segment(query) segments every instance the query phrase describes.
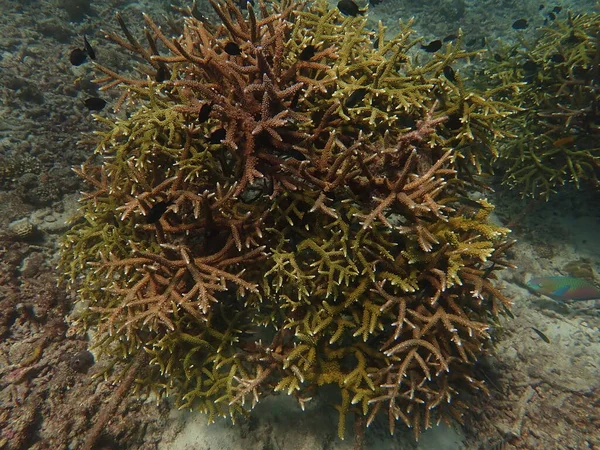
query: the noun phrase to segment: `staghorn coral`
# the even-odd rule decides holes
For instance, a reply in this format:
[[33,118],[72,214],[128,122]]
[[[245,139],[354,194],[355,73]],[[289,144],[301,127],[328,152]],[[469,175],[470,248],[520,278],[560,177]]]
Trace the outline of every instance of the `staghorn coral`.
[[500,148],[499,168],[505,175],[505,182],[512,187],[519,189],[523,195],[547,198],[566,183],[573,183],[578,189],[586,185],[598,186],[600,147],[598,143],[600,119],[598,85],[600,78],[600,36],[597,31],[600,20],[600,14],[594,13],[573,15],[570,11],[566,20],[558,20],[538,30],[536,38],[530,42],[522,42],[512,47],[500,46],[489,60],[486,73],[501,86],[521,82],[521,86],[513,101],[523,109],[520,113],[507,117],[502,128],[508,133],[516,138],[504,141]]
[[493,119],[506,116],[511,108],[483,93],[467,91],[459,76],[455,84],[440,76],[445,66],[471,55],[450,44],[424,66],[415,65],[407,54],[417,41],[406,24],[395,38],[385,40],[385,29],[380,26],[375,47],[363,18],[346,18],[323,3],[248,5],[247,16],[231,2],[212,4],[223,24],[216,28],[188,16],[183,34],[172,40],[146,15],[148,49],[132,35],[118,16],[125,39],[113,33],[108,38],[145,60],[146,79],[127,78],[101,65],[103,89],[124,88],[117,106],[131,112],[126,119],[97,118],[106,128],[98,133],[98,162],[91,160],[76,170],[91,188],[82,196],[80,212],[62,244],[61,269],[86,306],[77,323],[84,329],[95,328],[95,344],[101,353],[129,361],[141,352],[149,353],[151,370],[139,375],[141,388],[174,397],[178,406],[234,418],[274,391],[286,391],[304,406],[322,385],[336,385],[340,391],[338,436],[344,437],[346,415],[356,413],[367,426],[380,411],[387,412],[392,433],[398,419],[418,432],[439,418],[459,418],[466,405],[459,399],[464,389],[486,389],[471,369],[489,339],[488,324],[511,303],[493,284],[494,272],[509,265],[503,258],[509,230],[488,223],[492,206],[486,201],[460,203],[458,198],[493,151]]

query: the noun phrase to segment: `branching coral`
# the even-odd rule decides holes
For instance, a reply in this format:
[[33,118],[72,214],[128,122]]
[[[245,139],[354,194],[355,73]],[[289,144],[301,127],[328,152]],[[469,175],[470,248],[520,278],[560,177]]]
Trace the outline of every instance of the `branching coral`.
[[489,61],[489,75],[501,84],[512,84],[519,81],[523,83],[515,99],[523,111],[506,119],[505,130],[517,137],[502,144],[500,155],[500,169],[506,172],[505,181],[510,185],[519,188],[523,194],[546,198],[567,182],[574,183],[578,189],[584,184],[598,185],[600,148],[598,141],[600,129],[599,91],[600,36],[598,32],[600,17],[597,13],[574,15],[570,11],[566,20],[559,20],[539,30],[537,38],[532,42],[521,43],[513,48],[501,48],[494,52],[494,58]]
[[508,230],[488,223],[492,206],[484,200],[463,207],[455,198],[471,181],[465,160],[477,165],[492,153],[493,119],[507,115],[510,110],[484,93],[467,92],[458,77],[457,84],[439,76],[445,66],[470,55],[451,45],[423,67],[413,63],[407,52],[415,43],[407,26],[395,37],[387,41],[382,26],[374,49],[363,18],[345,18],[322,3],[249,6],[247,17],[230,2],[212,4],[224,24],[213,30],[195,18],[187,18],[183,35],[171,41],[148,16],[148,48],[142,47],[119,18],[126,39],[111,34],[110,38],[151,65],[146,80],[128,79],[101,65],[103,88],[124,88],[118,106],[131,110],[127,120],[100,119],[107,127],[99,135],[100,166],[91,162],[76,170],[92,187],[83,197],[80,216],[64,240],[61,266],[88,306],[79,323],[96,329],[97,347],[127,360],[145,350],[154,369],[143,376],[145,388],[174,395],[179,406],[234,418],[274,390],[288,392],[303,406],[322,385],[338,386],[339,435],[343,438],[347,413],[356,413],[369,424],[379,411],[387,411],[392,432],[399,418],[418,433],[436,418],[459,417],[464,405],[456,399],[465,388],[485,389],[472,373],[472,364],[484,351],[489,321],[511,303],[493,284],[494,272],[509,265],[503,258]]

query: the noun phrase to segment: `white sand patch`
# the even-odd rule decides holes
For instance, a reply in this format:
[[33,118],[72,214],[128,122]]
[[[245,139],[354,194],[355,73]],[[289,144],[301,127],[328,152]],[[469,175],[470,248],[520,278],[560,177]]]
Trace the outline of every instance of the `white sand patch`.
[[[284,396],[277,396],[262,400],[252,412],[249,418],[234,425],[229,420],[221,419],[208,426],[205,415],[197,413],[180,411],[172,413],[170,423],[159,446],[159,450],[352,450],[354,445],[352,433],[353,423],[349,419],[346,428],[346,438],[342,441],[337,436],[338,417],[336,411],[327,402],[314,400],[314,403],[303,412],[294,399]],[[463,448],[461,433],[453,428],[441,425],[422,433],[418,443],[414,442],[412,432],[398,423],[396,436],[390,436],[385,419],[375,423],[367,430],[365,438],[365,449],[374,450],[455,450]]]

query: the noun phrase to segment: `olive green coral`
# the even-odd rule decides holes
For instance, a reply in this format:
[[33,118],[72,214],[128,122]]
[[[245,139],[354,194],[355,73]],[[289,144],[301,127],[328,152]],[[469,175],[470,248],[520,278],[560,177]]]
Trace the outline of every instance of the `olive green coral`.
[[[488,338],[487,323],[511,302],[493,285],[494,271],[506,267],[507,229],[490,224],[488,217],[494,207],[482,199],[466,207],[455,201],[458,188],[468,188],[472,173],[465,161],[480,167],[493,151],[494,119],[508,115],[510,109],[483,92],[468,92],[459,78],[455,83],[439,76],[445,66],[469,55],[451,44],[422,67],[411,60],[408,50],[416,43],[407,25],[390,41],[380,26],[377,45],[373,48],[364,18],[345,18],[325,4],[260,3],[245,16],[230,2],[212,4],[224,23],[214,31],[195,18],[187,18],[184,34],[173,41],[147,16],[149,49],[142,47],[119,18],[126,40],[112,34],[109,38],[148,61],[150,78],[130,80],[101,65],[104,88],[123,87],[120,105],[130,111],[125,120],[101,119],[106,130],[99,132],[97,152],[100,164],[88,163],[77,170],[92,189],[82,197],[81,213],[63,242],[61,266],[87,306],[79,324],[96,330],[97,347],[127,361],[142,350],[149,354],[152,370],[144,377],[144,388],[172,395],[179,406],[204,411],[210,417],[239,415],[274,390],[294,395],[302,406],[325,384],[339,388],[339,435],[343,438],[347,413],[357,414],[370,423],[379,411],[387,411],[392,432],[397,419],[419,431],[432,425],[433,416],[459,417],[464,405],[453,399],[467,388],[484,388],[471,369]],[[449,116],[461,119],[448,127]]]
[[513,100],[522,108],[521,112],[506,119],[502,129],[516,138],[502,142],[498,167],[505,175],[505,182],[520,190],[522,194],[546,198],[567,183],[573,183],[578,189],[588,184],[597,188],[600,171],[600,148],[598,144],[600,133],[600,117],[598,89],[599,80],[600,44],[598,30],[600,23],[600,15],[596,13],[573,15],[570,11],[566,20],[558,20],[538,30],[536,38],[530,42],[521,42],[511,47],[502,46],[492,51],[487,70],[488,75],[500,85],[512,85],[519,81],[521,85]]

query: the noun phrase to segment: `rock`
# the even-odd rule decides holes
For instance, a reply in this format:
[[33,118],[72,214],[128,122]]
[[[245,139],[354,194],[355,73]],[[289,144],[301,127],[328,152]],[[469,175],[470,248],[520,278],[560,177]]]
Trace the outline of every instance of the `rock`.
[[36,230],[34,226],[28,218],[23,218],[12,222],[8,225],[8,229],[14,237],[20,240],[25,240],[34,236]]

